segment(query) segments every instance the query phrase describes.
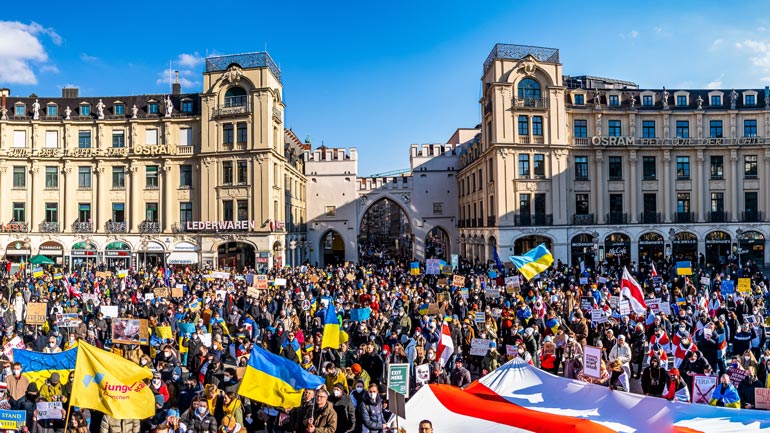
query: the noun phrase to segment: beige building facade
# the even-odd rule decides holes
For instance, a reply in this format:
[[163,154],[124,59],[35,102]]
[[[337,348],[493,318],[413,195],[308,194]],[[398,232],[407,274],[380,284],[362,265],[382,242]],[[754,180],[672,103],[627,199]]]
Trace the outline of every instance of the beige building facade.
[[218,268],[252,266],[266,267],[302,262],[306,253],[302,246],[305,220],[303,146],[290,131],[284,131],[282,89],[279,69],[266,52],[206,58],[202,93],[182,93],[177,83],[170,94],[130,96],[81,97],[75,89],[64,89],[61,97],[13,97],[8,89],[0,89],[0,246],[7,260],[17,262],[41,253],[66,266],[76,267],[85,262],[105,263],[116,268],[145,264],[214,266]]

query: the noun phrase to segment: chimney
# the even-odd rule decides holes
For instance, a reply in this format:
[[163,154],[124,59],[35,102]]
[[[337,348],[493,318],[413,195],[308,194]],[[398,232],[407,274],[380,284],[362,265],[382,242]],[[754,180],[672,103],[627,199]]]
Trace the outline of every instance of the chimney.
[[65,98],[78,98],[79,89],[76,87],[65,87],[63,88],[62,89],[62,97]]
[[178,79],[179,74],[178,70],[176,71],[175,72],[175,81],[172,85],[172,94],[176,95],[180,95],[181,93],[181,86]]
[[0,88],[0,106],[5,107],[6,107],[6,104],[7,98],[10,94],[10,89],[6,88]]

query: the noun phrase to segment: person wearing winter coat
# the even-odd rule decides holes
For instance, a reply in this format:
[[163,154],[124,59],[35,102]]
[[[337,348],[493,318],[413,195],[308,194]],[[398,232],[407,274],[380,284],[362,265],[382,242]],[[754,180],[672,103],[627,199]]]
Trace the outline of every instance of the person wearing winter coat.
[[620,359],[616,359],[610,363],[610,379],[608,385],[610,389],[619,391],[623,391],[628,392],[630,389],[629,380],[628,376],[623,368],[623,364]]
[[736,388],[732,384],[728,375],[726,373],[720,377],[720,382],[713,391],[709,405],[720,407],[740,408],[740,397]]
[[643,370],[641,380],[642,390],[644,395],[651,396],[661,397],[665,386],[668,381],[668,375],[665,369],[660,367],[660,360],[654,355],[650,360],[650,365]]
[[115,419],[104,413],[100,426],[100,433],[139,433],[140,429],[140,421],[136,419]]
[[617,337],[615,345],[610,350],[608,358],[611,363],[616,360],[620,361],[623,369],[627,377],[631,377],[630,363],[632,356],[632,351],[630,346],[626,343],[625,336],[621,334]]
[[356,426],[355,433],[382,433],[386,426],[383,411],[383,403],[378,392],[378,386],[372,382],[368,388],[368,390],[363,399],[357,408],[356,419]]
[[332,395],[328,398],[332,404],[337,416],[337,423],[335,433],[346,433],[352,431],[355,426],[356,421],[355,416],[356,409],[350,396],[345,393],[344,387],[340,384],[335,384]]
[[312,410],[307,410],[307,407],[303,412],[303,416],[302,425],[305,429],[305,433],[335,433],[337,426],[337,414],[333,406],[329,401],[329,393],[325,388],[321,388],[316,392],[315,401],[315,408]]
[[669,377],[667,382],[664,387],[662,397],[671,401],[675,400],[678,401],[690,401],[690,394],[686,384],[680,376],[680,372],[677,368],[673,368],[668,372]]
[[189,433],[216,433],[218,426],[217,422],[213,415],[209,412],[208,404],[205,398],[201,397],[195,397],[190,408],[181,415],[180,422],[180,426],[184,425],[185,430]]
[[755,388],[763,388],[762,382],[760,382],[755,373],[754,367],[749,367],[747,370],[748,374],[741,382],[738,387],[738,394],[743,408],[752,409],[755,407]]

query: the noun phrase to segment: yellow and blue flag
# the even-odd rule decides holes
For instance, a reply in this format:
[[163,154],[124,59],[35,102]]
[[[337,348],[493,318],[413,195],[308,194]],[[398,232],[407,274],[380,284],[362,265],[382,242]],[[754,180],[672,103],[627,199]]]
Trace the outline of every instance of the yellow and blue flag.
[[26,377],[29,381],[37,383],[41,388],[53,373],[58,373],[62,383],[67,383],[70,372],[75,369],[76,361],[78,351],[77,347],[69,350],[54,354],[48,354],[20,349],[13,349],[14,361],[20,363],[22,368],[22,375]]
[[413,275],[420,275],[420,267],[419,262],[411,262],[410,265],[410,274]]
[[42,267],[38,267],[34,269],[33,270],[33,277],[36,278],[42,277],[44,275],[44,271]]
[[77,357],[70,401],[71,405],[83,408],[93,409],[107,414],[116,419],[145,419],[155,415],[155,402],[154,393],[144,381],[153,377],[151,371],[117,355],[100,349],[81,340],[78,348]]
[[307,372],[294,362],[286,358],[274,354],[255,345],[249,358],[245,373],[238,391],[239,395],[265,404],[269,406],[289,408],[300,407],[304,389],[315,389],[325,384],[325,379]]
[[692,269],[691,262],[689,261],[678,261],[680,262],[676,262],[676,274],[679,275],[685,275],[685,276],[693,274]]
[[532,278],[550,267],[554,260],[550,251],[546,248],[545,244],[541,244],[523,255],[517,256],[510,256],[510,259],[519,271],[527,280],[531,280]]
[[324,316],[324,329],[322,339],[321,348],[330,348],[339,349],[341,341],[340,332],[340,322],[335,310],[333,302],[330,301]]
[[424,303],[419,306],[419,313],[422,315],[427,315],[429,311],[429,305],[428,303]]

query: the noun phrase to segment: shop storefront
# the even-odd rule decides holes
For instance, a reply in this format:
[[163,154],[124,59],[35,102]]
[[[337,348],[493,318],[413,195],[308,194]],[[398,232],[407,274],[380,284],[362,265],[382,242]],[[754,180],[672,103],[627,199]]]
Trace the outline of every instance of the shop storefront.
[[572,238],[570,246],[571,258],[571,266],[579,266],[582,262],[584,266],[586,268],[594,269],[596,255],[597,253],[593,235],[588,233],[585,233],[576,235]]
[[107,265],[111,270],[128,269],[132,264],[131,257],[132,253],[130,245],[124,242],[119,241],[115,241],[108,244],[105,248],[105,260]]
[[62,266],[64,257],[64,249],[63,245],[57,242],[53,241],[46,241],[41,244],[39,248],[39,254],[45,256],[54,261],[57,266]]
[[270,253],[265,251],[259,251],[256,256],[256,269],[257,273],[262,274],[266,274],[269,268],[269,263]]
[[166,260],[167,265],[182,266],[190,266],[197,265],[199,261],[198,256],[198,247],[190,242],[179,242],[173,246],[171,251]]
[[605,239],[605,259],[608,264],[612,266],[624,266],[629,265],[631,261],[631,257],[630,253],[631,249],[631,242],[630,237],[622,233],[611,233]]
[[247,266],[252,266],[255,262],[255,250],[254,246],[248,243],[240,242],[228,242],[221,245],[217,248],[217,265],[219,269],[228,270],[236,270],[240,271]]
[[19,241],[14,241],[9,243],[6,249],[5,260],[14,263],[21,263],[22,261],[26,262],[29,258],[31,254],[31,248],[29,242]]
[[688,232],[678,232],[673,236],[672,243],[672,256],[675,261],[691,261],[693,266],[696,266],[698,262],[698,242],[697,237],[695,234]]
[[764,265],[764,257],[765,237],[762,233],[754,231],[747,231],[738,234],[738,245],[740,248],[741,256],[740,258],[742,263],[746,263],[747,260],[752,260],[755,264]]
[[88,265],[96,265],[100,263],[102,258],[95,245],[90,242],[83,241],[77,243],[72,246],[70,255],[71,257],[71,269],[75,270]]
[[705,252],[706,266],[709,267],[720,268],[726,264],[731,251],[731,237],[729,233],[722,231],[714,231],[709,233],[705,237]]
[[639,259],[640,263],[649,263],[664,260],[665,243],[663,235],[655,232],[648,232],[641,235],[638,241],[638,245]]
[[148,266],[152,267],[165,265],[165,249],[161,243],[153,241],[145,241],[140,244],[139,250],[137,252],[137,258],[139,266]]

